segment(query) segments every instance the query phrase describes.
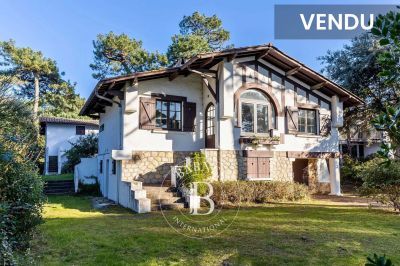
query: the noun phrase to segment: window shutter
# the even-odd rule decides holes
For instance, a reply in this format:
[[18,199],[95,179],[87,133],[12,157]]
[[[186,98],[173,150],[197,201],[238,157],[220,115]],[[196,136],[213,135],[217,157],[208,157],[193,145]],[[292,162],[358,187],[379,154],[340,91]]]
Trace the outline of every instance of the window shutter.
[[155,127],[156,107],[156,102],[155,98],[142,98],[144,97],[140,98],[140,102],[139,123],[139,128],[144,129],[154,129]]
[[258,160],[258,177],[261,178],[269,178],[270,176],[270,160],[269,158],[259,157]]
[[330,115],[328,114],[324,114],[317,111],[317,116],[319,119],[319,134],[322,136],[326,136],[330,134],[331,128],[331,122]]
[[286,112],[287,128],[289,134],[296,134],[298,131],[298,108],[296,107],[287,106],[286,108]]
[[192,102],[184,102],[184,112],[183,117],[184,115],[183,127],[183,131],[192,131],[192,133],[195,129],[195,125],[196,109],[196,103]]

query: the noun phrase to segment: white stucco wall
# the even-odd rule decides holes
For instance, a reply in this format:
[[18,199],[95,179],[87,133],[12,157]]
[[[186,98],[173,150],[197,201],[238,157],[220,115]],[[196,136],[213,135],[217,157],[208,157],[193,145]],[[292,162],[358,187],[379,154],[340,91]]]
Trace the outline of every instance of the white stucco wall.
[[[77,142],[77,140],[84,135],[76,135],[76,126],[79,124],[58,124],[48,123],[46,126],[45,138],[46,146],[45,170],[45,174],[48,174],[48,156],[58,156],[58,168],[60,174],[63,163],[67,160],[64,155],[65,151],[71,148],[71,143]],[[94,134],[98,134],[98,127],[94,126],[85,126],[85,135]]]
[[[132,94],[136,97],[126,97],[125,109],[132,110],[136,110],[133,112],[124,112],[123,118],[124,122],[124,133],[123,150],[168,151],[195,151],[204,148],[204,127],[203,122],[204,118],[203,91],[202,81],[199,75],[193,74],[187,77],[179,76],[171,82],[166,78],[157,79],[139,82],[138,87],[131,87],[127,88],[127,94]],[[178,96],[187,97],[187,102],[196,102],[196,132],[191,132],[161,131],[139,129],[139,97],[150,97],[152,93],[157,93]]]
[[[318,136],[285,134],[286,123],[285,118],[285,106],[294,106],[295,104],[295,93],[293,89],[294,81],[306,89],[310,90],[310,86],[294,78],[289,77],[290,82],[283,85],[278,77],[272,74],[272,92],[281,106],[281,110],[278,110],[282,115],[277,117],[277,130],[274,131],[276,135],[284,134],[284,144],[276,145],[272,147],[265,147],[265,149],[280,151],[299,151],[322,152],[339,152],[339,138],[338,129],[342,124],[343,104],[339,102],[337,97],[331,98],[317,91],[312,91],[316,94],[331,103],[332,110],[335,110],[334,122],[330,135],[326,137]],[[240,67],[236,67],[235,64],[254,60],[253,57],[234,59],[231,63],[223,62],[224,66],[219,73],[223,78],[221,81],[220,91],[221,107],[222,110],[219,119],[219,138],[220,149],[229,150],[239,149],[247,147],[241,147],[238,140],[240,136],[240,128],[235,127],[236,123],[236,114],[234,114],[233,99],[233,95],[242,85],[242,71]],[[259,60],[265,65],[283,75],[285,74],[283,71],[263,60]],[[258,78],[264,82],[268,83],[270,78],[259,69]],[[321,113],[332,116],[331,112],[326,105],[322,105],[320,109]],[[252,82],[252,70],[250,70],[246,73]],[[281,101],[283,92],[285,95],[285,105]],[[310,97],[309,103],[315,103],[314,97]],[[224,85],[224,81],[228,81],[228,83]],[[232,111],[224,110],[227,108]]]

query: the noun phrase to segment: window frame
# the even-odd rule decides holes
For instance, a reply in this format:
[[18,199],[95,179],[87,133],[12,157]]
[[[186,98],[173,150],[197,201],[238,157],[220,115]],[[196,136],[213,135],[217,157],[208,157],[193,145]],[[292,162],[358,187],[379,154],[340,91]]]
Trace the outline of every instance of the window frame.
[[[239,105],[240,113],[239,117],[241,126],[241,136],[270,136],[270,131],[277,128],[276,117],[276,111],[269,97],[266,93],[253,88],[251,88],[242,92],[239,98]],[[258,133],[257,116],[257,105],[263,105],[267,106],[268,116],[268,123],[267,128],[268,126],[267,132],[263,133]],[[243,103],[252,105],[253,111],[253,132],[247,132],[243,131],[243,121],[242,117],[243,113],[242,106]],[[245,93],[251,91],[255,91],[263,95],[263,96],[269,100],[267,101],[251,99],[242,99],[241,96]]]
[[216,110],[215,106],[211,102],[206,109],[206,123],[205,127],[206,135],[209,136],[215,135],[215,126]]
[[116,175],[116,168],[117,168],[116,164],[116,160],[113,159],[112,162],[111,173],[112,175]]
[[[155,101],[155,110],[156,114],[155,121],[155,128],[157,129],[171,131],[183,131],[183,101],[176,100],[165,98],[166,99],[160,98],[156,98]],[[179,110],[180,115],[179,119],[180,123],[180,128],[176,129],[177,128],[170,128],[169,125],[171,120],[170,119],[170,111],[171,103],[176,103],[180,105],[180,112]],[[167,112],[166,123],[167,127],[164,128],[162,127],[157,126],[157,118],[158,120],[157,114],[158,110],[157,107],[157,103],[160,102],[162,103],[159,105],[163,106],[163,102],[166,103],[167,103]],[[161,111],[162,113],[162,108]]]
[[[86,126],[84,125],[76,125],[75,128],[75,135],[83,136],[86,135]],[[79,130],[82,130],[83,127],[83,132],[83,134],[81,134],[82,131]],[[79,127],[80,129],[78,129]]]
[[[317,109],[307,108],[298,108],[298,119],[297,130],[299,134],[310,135],[318,135],[318,119],[317,115],[318,115]],[[315,130],[314,132],[308,132],[308,112],[313,112],[314,114],[314,118],[315,124],[314,122]],[[305,116],[304,120],[305,119],[304,127],[305,131],[300,131],[300,111],[305,111],[306,116]]]

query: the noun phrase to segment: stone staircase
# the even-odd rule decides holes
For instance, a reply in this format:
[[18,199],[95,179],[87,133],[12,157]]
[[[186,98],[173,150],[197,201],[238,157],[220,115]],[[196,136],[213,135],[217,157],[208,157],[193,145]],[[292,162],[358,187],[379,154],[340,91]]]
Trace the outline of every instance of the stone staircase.
[[151,211],[156,211],[161,209],[164,210],[173,210],[185,208],[185,202],[181,195],[177,192],[175,188],[172,188],[167,185],[162,186],[159,184],[147,184],[143,185],[143,189],[147,192],[147,196],[151,201]]
[[72,180],[66,180],[64,181],[47,181],[45,184],[44,189],[44,193],[47,195],[60,195],[73,194],[74,192],[74,181]]

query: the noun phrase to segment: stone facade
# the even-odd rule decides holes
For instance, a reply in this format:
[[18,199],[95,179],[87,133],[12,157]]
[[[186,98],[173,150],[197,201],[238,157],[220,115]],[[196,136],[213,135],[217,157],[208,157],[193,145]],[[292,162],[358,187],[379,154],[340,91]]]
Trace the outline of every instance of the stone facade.
[[140,181],[144,183],[151,183],[149,184],[161,183],[165,178],[170,177],[171,166],[178,165],[184,165],[186,157],[190,157],[193,152],[183,152],[161,151],[135,151],[132,155],[132,160],[122,160],[122,180],[130,182],[131,181]]
[[[128,182],[135,181],[139,181],[150,184],[157,184],[162,183],[164,179],[170,177],[171,166],[185,164],[185,158],[190,157],[194,152],[150,151],[138,151],[132,153],[132,160],[122,160],[122,180]],[[204,153],[212,171],[212,180],[219,180],[223,181],[234,180],[247,180],[247,157],[244,158],[242,150],[229,150],[205,149],[200,151]],[[284,181],[293,182],[293,159],[287,157],[285,152],[274,152],[272,157],[269,159],[270,163],[270,176],[273,181]],[[317,163],[318,159],[308,159],[308,182],[311,193],[330,193],[330,183],[320,183],[318,178]]]
[[293,180],[293,172],[292,161],[288,158],[287,158],[282,154],[276,151],[275,156],[276,157],[270,158],[270,177],[275,181],[287,181],[292,182]]
[[242,155],[242,151],[240,150],[221,150],[220,153],[220,157],[221,181],[236,180],[244,180],[246,177],[246,163],[243,156]]
[[205,154],[206,158],[206,159],[211,168],[212,174],[211,180],[218,180],[219,174],[219,170],[218,172],[219,166],[219,151],[216,149],[205,149],[200,151]]

